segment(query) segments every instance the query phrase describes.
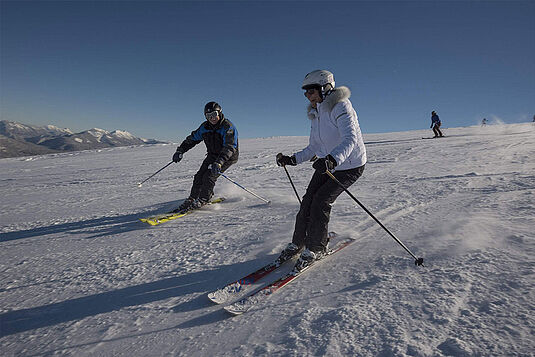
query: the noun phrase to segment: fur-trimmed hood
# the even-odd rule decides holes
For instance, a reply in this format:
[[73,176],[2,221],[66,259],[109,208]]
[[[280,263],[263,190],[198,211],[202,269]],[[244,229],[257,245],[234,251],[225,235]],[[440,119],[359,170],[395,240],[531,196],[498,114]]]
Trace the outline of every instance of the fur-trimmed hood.
[[[350,98],[351,92],[349,88],[345,86],[341,86],[335,88],[323,101],[324,105],[326,105],[330,112],[336,104],[342,101]],[[314,119],[316,110],[315,110],[310,103],[307,107],[307,111],[309,119]]]

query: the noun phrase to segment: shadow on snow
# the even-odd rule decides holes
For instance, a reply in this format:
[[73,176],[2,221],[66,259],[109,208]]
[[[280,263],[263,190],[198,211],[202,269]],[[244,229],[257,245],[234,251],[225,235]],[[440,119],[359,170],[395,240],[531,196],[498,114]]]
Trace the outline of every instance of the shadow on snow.
[[156,205],[156,207],[152,206],[148,211],[141,213],[130,214],[118,216],[104,217],[67,223],[50,225],[49,226],[30,229],[4,233],[0,233],[0,242],[4,242],[21,239],[61,233],[74,234],[94,234],[86,238],[96,238],[109,235],[123,233],[146,228],[151,228],[147,224],[140,222],[139,218],[150,216],[170,209],[172,203],[176,203],[176,200]]
[[[169,307],[169,312],[185,312],[215,306],[204,294],[229,281],[222,280],[229,276],[234,276],[238,272],[244,272],[262,265],[264,259],[220,266],[215,269],[192,273],[181,276],[168,278],[157,281],[97,294],[68,300],[56,303],[25,309],[7,312],[0,315],[0,338],[14,334],[98,315],[119,310],[126,307],[132,307],[196,293],[203,293],[190,301],[174,307]],[[178,326],[178,328],[184,328],[212,323],[228,317],[228,315],[218,310]],[[266,257],[267,261],[271,257]]]

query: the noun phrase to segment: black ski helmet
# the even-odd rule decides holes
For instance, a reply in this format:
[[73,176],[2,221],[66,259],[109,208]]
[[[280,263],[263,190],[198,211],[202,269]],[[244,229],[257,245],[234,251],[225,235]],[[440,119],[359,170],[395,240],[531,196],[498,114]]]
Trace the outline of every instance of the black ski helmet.
[[221,106],[216,102],[212,101],[206,104],[204,108],[204,112],[205,114],[210,112],[217,111],[220,113],[222,112]]

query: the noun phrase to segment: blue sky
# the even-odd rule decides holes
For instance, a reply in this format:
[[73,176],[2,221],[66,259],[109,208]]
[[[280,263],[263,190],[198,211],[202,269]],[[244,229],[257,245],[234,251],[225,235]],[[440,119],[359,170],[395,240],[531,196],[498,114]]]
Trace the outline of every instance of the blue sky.
[[255,137],[309,134],[309,124],[305,114],[306,100],[300,87],[305,74],[315,69],[328,69],[334,73],[336,84],[349,86],[364,134],[429,128],[431,110],[437,110],[445,127],[475,125],[484,117],[500,119],[508,123],[530,121],[535,113],[535,1],[346,1],[246,2],[240,1],[198,2],[99,2],[21,2],[1,1],[1,52],[0,75],[1,119],[39,125],[52,124],[78,131],[96,127],[108,130],[121,129],[143,137],[180,141],[203,121],[203,105],[210,100],[219,101],[227,117],[236,124],[241,137]]

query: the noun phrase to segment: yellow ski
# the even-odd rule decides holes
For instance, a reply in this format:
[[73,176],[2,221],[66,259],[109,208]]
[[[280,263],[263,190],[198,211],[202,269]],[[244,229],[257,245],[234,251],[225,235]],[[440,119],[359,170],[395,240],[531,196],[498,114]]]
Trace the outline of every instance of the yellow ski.
[[[145,218],[139,218],[141,222],[147,223],[150,225],[155,226],[168,221],[180,218],[198,210],[191,210],[184,213],[167,213],[153,216]],[[212,200],[207,204],[209,205],[222,202],[226,199],[224,197],[220,197]]]

